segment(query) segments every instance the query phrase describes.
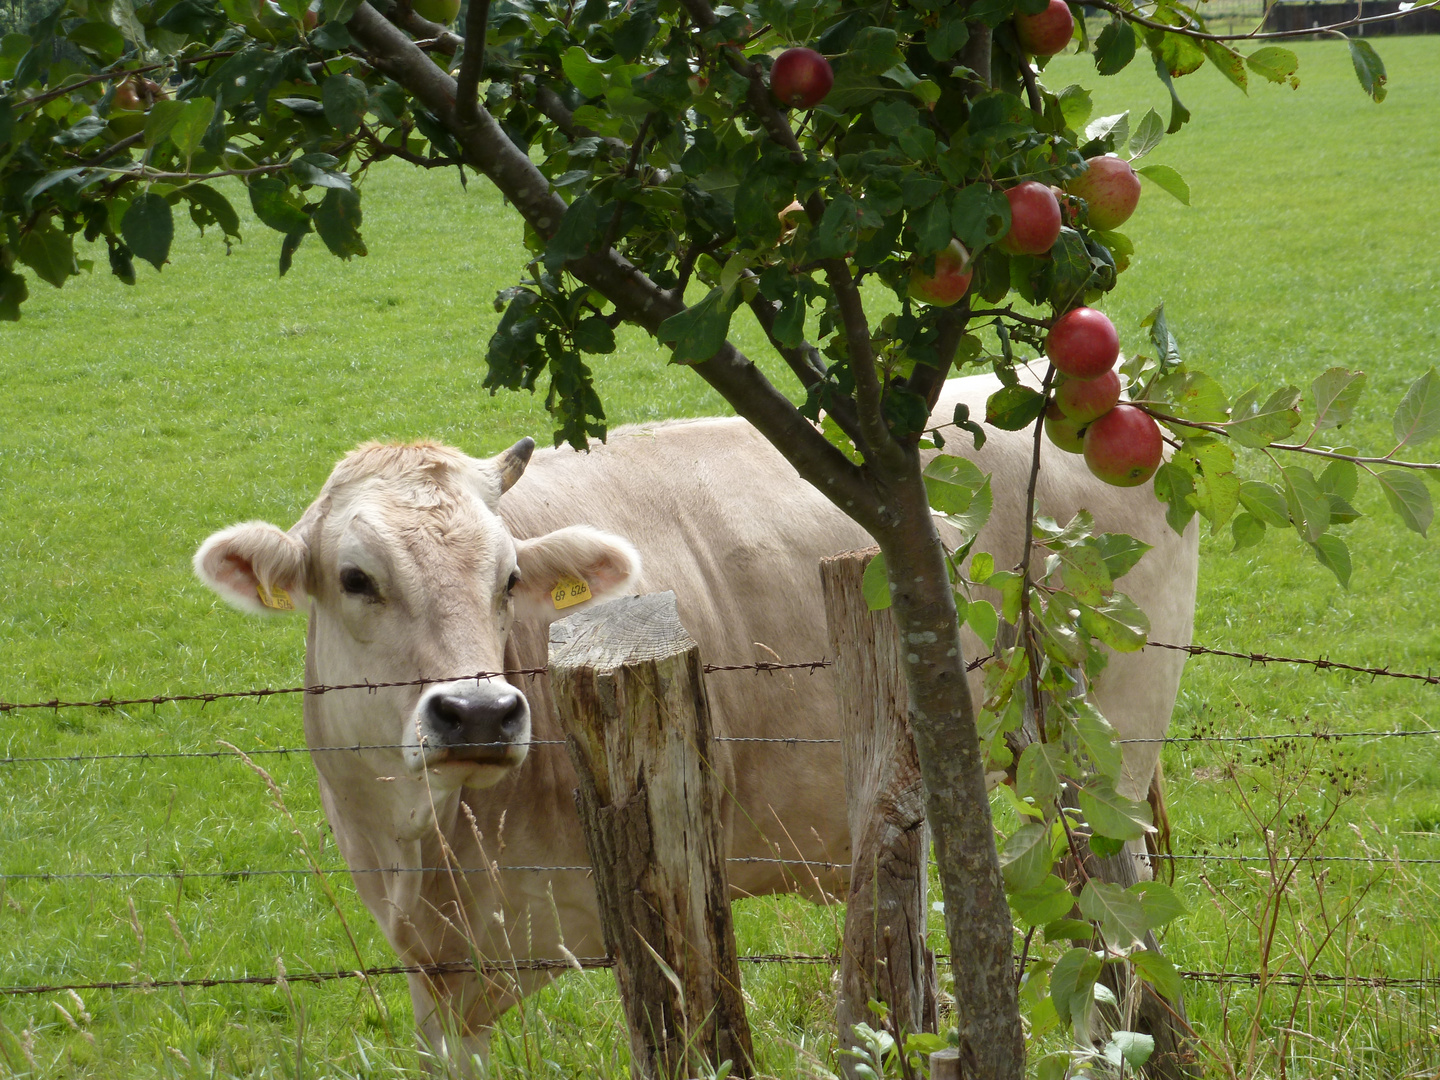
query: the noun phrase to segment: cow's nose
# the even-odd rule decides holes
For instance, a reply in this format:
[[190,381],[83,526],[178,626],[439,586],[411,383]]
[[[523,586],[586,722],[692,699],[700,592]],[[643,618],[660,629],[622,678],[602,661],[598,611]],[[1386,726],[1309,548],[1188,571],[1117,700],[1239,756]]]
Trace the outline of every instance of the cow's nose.
[[481,742],[508,741],[522,728],[525,715],[523,699],[516,691],[506,691],[490,697],[474,697],[456,694],[443,694],[432,697],[428,703],[427,710],[435,731],[449,740]]

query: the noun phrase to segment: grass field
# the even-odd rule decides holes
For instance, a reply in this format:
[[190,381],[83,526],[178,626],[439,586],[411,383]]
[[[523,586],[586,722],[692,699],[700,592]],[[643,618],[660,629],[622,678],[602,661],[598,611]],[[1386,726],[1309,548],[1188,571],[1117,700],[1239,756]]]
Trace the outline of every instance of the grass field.
[[[241,519],[293,522],[343,451],[364,439],[438,438],[484,454],[550,428],[538,398],[480,391],[494,293],[514,280],[523,259],[516,220],[484,182],[386,169],[367,181],[367,259],[339,265],[311,239],[284,280],[274,276],[279,240],[251,220],[231,254],[217,236],[178,240],[171,267],[129,289],[98,273],[58,291],[37,284],[23,322],[0,330],[0,695],[10,701],[292,685],[301,682],[302,620],[249,620],[225,608],[190,575],[189,555],[209,532]],[[1183,351],[1236,390],[1256,380],[1307,382],[1332,364],[1367,370],[1372,383],[1354,439],[1383,453],[1392,406],[1408,382],[1440,358],[1440,222],[1428,204],[1440,163],[1432,106],[1440,87],[1440,40],[1400,39],[1379,46],[1390,70],[1390,99],[1378,107],[1359,92],[1343,44],[1300,44],[1302,89],[1255,86],[1246,98],[1207,68],[1176,85],[1196,120],[1153,154],[1188,177],[1195,205],[1187,209],[1151,187],[1130,227],[1139,255],[1107,304],[1128,350],[1142,346],[1139,320],[1162,297]],[[0,984],[53,983],[323,970],[391,962],[391,954],[342,873],[333,877],[360,956],[313,877],[243,875],[245,869],[302,866],[297,840],[254,774],[229,759],[0,765],[0,872],[234,872],[175,880],[0,880]],[[0,1076],[390,1076],[416,1073],[404,983],[382,979],[378,1004],[356,983],[0,998]],[[1326,792],[1349,789],[1316,850],[1440,859],[1440,775],[1433,738],[1285,744],[1257,766],[1205,748],[1167,751],[1178,853],[1262,853],[1267,813],[1271,846],[1295,851],[1325,811]],[[1398,525],[1375,492],[1361,492],[1353,586],[1346,592],[1289,538],[1231,556],[1228,536],[1205,538],[1197,638],[1202,643],[1424,671],[1440,659],[1435,548]],[[1426,1077],[1440,1061],[1440,1009],[1432,991],[1192,986],[1189,1015],[1215,1054],[1263,1076]],[[1281,895],[1272,970],[1422,977],[1438,974],[1440,873],[1423,865],[1330,864]],[[1311,726],[1365,731],[1438,726],[1437,687],[1198,659],[1188,669],[1174,728],[1248,734]],[[0,715],[0,757],[300,745],[299,701],[282,699],[136,709],[37,711]],[[625,1077],[624,1025],[609,975],[570,976],[508,1017],[496,1047],[498,1075]],[[1248,923],[1272,891],[1255,865],[1181,862],[1176,882],[1195,913],[1172,930],[1166,946],[1184,969],[1252,971],[1261,960]],[[832,1069],[826,968],[768,968],[746,973],[764,1068],[786,1078]],[[634,334],[596,369],[612,423],[723,411],[719,400]],[[834,947],[839,913],[788,901],[749,901],[737,913],[741,952],[825,952]],[[316,857],[334,867],[307,759],[296,755],[265,758]],[[1097,113],[1169,107],[1164,91],[1140,63],[1097,90]],[[1053,85],[1087,77],[1088,61],[1060,57],[1045,74]]]

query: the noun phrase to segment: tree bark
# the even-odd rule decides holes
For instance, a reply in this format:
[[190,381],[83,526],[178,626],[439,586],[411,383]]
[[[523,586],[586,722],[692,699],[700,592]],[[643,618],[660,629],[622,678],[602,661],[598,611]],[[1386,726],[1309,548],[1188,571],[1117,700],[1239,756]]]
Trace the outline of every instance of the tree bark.
[[1010,1080],[1024,1075],[1024,1049],[1013,960],[1013,931],[995,844],[981,748],[960,644],[958,618],[941,543],[930,512],[916,449],[908,449],[909,468],[889,485],[889,510],[897,524],[875,534],[886,559],[894,615],[911,695],[910,720],[927,795],[927,816],[934,835],[954,977],[961,1075],[972,1080]]
[[680,624],[673,592],[615,600],[551,625],[549,673],[554,699],[580,783],[576,797],[594,872],[604,937],[614,965],[630,1032],[633,1076],[640,1080],[669,1080],[711,1070],[730,1060],[734,1076],[752,1075],[753,1048],[742,996],[720,825],[721,789],[709,759],[713,741],[698,646]]
[[[836,1017],[841,1046],[853,1045],[852,1026],[859,1023],[877,1024],[868,1003],[875,999],[889,1006],[889,1023],[897,1036],[936,1029],[933,955],[926,947],[929,838],[924,811],[924,789],[908,719],[909,694],[897,635],[889,611],[870,612],[862,594],[863,569],[876,552],[874,548],[823,559],[820,566],[831,654],[835,660],[841,720],[846,796],[853,860],[847,903]],[[853,1077],[856,1058],[843,1058],[842,1071]]]

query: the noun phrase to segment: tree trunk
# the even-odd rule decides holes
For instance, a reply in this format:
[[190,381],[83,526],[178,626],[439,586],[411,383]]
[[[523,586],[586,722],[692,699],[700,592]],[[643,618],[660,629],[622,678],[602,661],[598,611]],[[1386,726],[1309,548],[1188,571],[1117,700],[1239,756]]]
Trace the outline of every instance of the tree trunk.
[[720,826],[721,789],[710,761],[712,735],[698,647],[679,621],[673,592],[610,601],[555,623],[550,630],[549,679],[580,784],[576,797],[594,872],[605,942],[615,968],[630,1033],[633,1076],[640,1080],[670,1080],[711,1070],[728,1060],[737,1076],[751,1076],[754,1052],[742,997]]
[[[924,811],[924,788],[908,722],[909,693],[894,623],[888,611],[870,612],[862,594],[863,571],[877,548],[822,559],[820,567],[831,653],[835,658],[841,721],[846,794],[853,860],[847,903],[836,1017],[841,1046],[853,1045],[852,1028],[856,1023],[878,1024],[868,1005],[873,998],[889,1006],[889,1023],[896,1036],[936,1029],[933,955],[926,947],[929,838]],[[842,1072],[853,1077],[856,1058],[842,1058]]]
[[941,544],[931,516],[916,451],[911,450],[908,470],[888,486],[887,513],[896,526],[875,531],[885,557],[892,596],[892,614],[897,628],[911,700],[910,720],[927,795],[927,817],[934,836],[954,978],[961,1075],[972,1080],[1018,1080],[1024,1075],[1024,1046],[1014,971],[1013,932],[995,845],[982,753],[961,650],[958,620]]

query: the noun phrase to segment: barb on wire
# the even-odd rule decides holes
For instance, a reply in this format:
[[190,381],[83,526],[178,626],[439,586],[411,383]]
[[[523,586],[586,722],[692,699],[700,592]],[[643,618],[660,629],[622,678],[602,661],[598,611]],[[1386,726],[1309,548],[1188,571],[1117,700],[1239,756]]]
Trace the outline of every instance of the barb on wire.
[[[256,689],[241,691],[185,693],[128,698],[104,698],[86,701],[63,701],[57,698],[46,701],[21,703],[0,701],[0,714],[22,710],[77,708],[113,708],[128,706],[191,702],[210,703],[223,700],[302,694],[317,696],[340,691],[355,690],[373,691],[390,688],[421,687],[443,683],[486,680],[514,676],[538,677],[546,675],[546,668],[523,668],[509,670],[469,673],[451,677],[422,677],[412,680],[390,681],[367,681],[345,684],[318,684],[306,686]],[[816,670],[832,666],[832,661],[822,660],[788,663],[761,661],[748,664],[729,665],[707,664],[702,667],[705,673],[738,671],[771,672],[786,670]]]
[[1440,735],[1440,729],[1425,728],[1402,730],[1372,730],[1349,732],[1339,732],[1324,730],[1316,730],[1253,734],[1236,736],[1213,735],[1172,736],[1153,738],[1119,739],[1119,744],[1170,744],[1181,745],[1197,743],[1241,743],[1311,739],[1322,741],[1337,741],[1346,739],[1365,738],[1372,739]]
[[1440,675],[1393,671],[1388,667],[1369,667],[1334,661],[1324,657],[1316,658],[1303,658],[1278,656],[1255,652],[1244,652],[1220,649],[1197,645],[1180,645],[1149,640],[1146,646],[1185,652],[1193,656],[1202,655],[1213,655],[1244,660],[1254,664],[1284,663],[1310,667],[1316,670],[1340,670],[1369,675],[1373,678],[1384,677],[1414,680],[1433,685],[1440,684]]

